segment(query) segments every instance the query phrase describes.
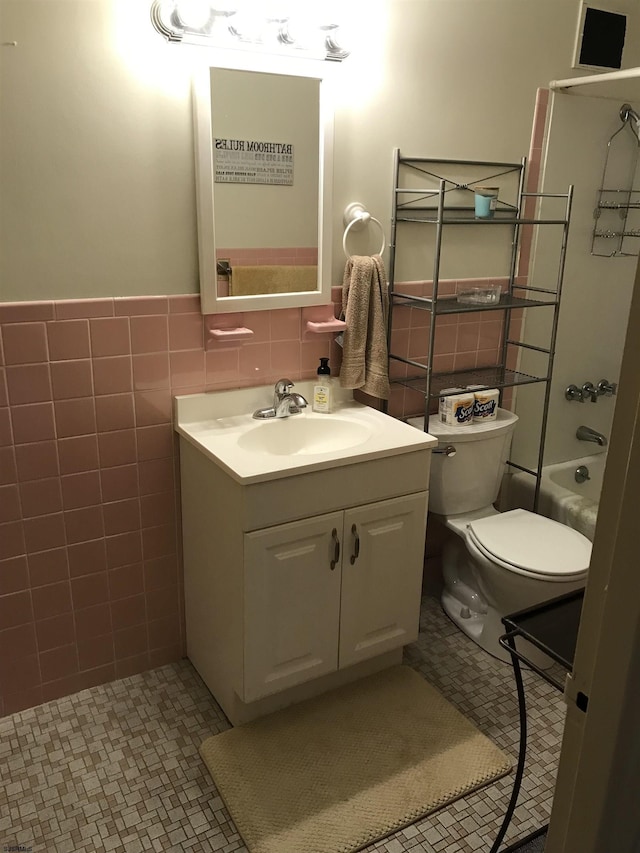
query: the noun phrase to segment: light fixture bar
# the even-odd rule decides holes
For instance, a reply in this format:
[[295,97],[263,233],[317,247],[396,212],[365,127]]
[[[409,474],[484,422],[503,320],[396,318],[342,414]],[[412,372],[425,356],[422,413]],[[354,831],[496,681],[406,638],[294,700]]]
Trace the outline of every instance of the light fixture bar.
[[232,48],[324,60],[341,61],[350,54],[340,43],[339,24],[335,22],[322,23],[315,27],[316,36],[309,45],[299,42],[292,37],[288,28],[289,18],[257,17],[255,30],[261,34],[253,37],[238,26],[241,17],[228,3],[203,0],[202,20],[206,22],[199,28],[188,25],[188,16],[180,14],[180,0],[153,0],[150,9],[151,22],[155,29],[170,43],[183,43],[228,49]]

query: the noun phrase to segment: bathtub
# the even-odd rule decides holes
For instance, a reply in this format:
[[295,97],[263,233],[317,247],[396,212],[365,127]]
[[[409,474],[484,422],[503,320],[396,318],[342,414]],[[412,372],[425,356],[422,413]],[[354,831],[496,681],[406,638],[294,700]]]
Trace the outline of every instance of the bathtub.
[[[606,452],[543,467],[542,472],[538,512],[577,530],[593,540],[606,457]],[[525,473],[512,474],[508,488],[508,498],[509,508],[521,507],[531,509],[535,485],[535,478]],[[582,483],[576,482],[575,473],[579,466],[585,466],[588,470],[590,479]]]

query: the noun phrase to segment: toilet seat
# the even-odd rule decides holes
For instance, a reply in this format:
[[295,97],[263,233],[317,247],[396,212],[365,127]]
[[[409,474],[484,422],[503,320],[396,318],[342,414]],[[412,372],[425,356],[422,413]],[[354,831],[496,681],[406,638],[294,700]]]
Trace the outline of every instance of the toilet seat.
[[467,536],[471,543],[489,560],[512,572],[540,580],[560,582],[575,578],[587,572],[591,554],[591,542],[579,532],[555,521],[522,509],[511,511],[471,521],[467,528]]

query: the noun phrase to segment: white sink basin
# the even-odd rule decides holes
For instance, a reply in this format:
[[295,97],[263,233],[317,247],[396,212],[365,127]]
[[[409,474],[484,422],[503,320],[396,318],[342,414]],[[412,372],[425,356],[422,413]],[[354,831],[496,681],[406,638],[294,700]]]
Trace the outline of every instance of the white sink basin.
[[332,453],[356,446],[368,441],[372,433],[370,425],[335,415],[305,413],[284,418],[275,419],[262,422],[239,437],[238,446],[247,451],[281,456],[323,454]]
[[[239,482],[246,484],[282,478],[301,473],[335,467],[382,457],[427,449],[438,444],[435,438],[389,416],[353,400],[351,392],[336,388],[334,392],[334,413],[313,413],[310,406],[301,413],[282,418],[259,421],[251,417],[254,410],[271,405],[273,397],[273,385],[261,387],[181,396],[174,398],[176,431]],[[295,390],[311,401],[313,393],[313,382],[295,382]]]

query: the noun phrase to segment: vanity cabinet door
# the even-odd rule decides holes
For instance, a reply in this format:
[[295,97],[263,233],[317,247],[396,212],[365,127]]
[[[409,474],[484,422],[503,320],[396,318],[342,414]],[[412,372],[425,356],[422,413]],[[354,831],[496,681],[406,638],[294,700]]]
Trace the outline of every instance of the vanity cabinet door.
[[308,519],[246,534],[244,538],[245,591],[244,610],[244,701],[249,702],[334,671],[338,668],[338,648],[341,572],[341,564],[338,546],[342,547],[343,512],[336,512],[313,519]]
[[397,498],[345,511],[340,630],[339,669],[415,641],[418,637],[426,526],[427,496],[425,492]]

